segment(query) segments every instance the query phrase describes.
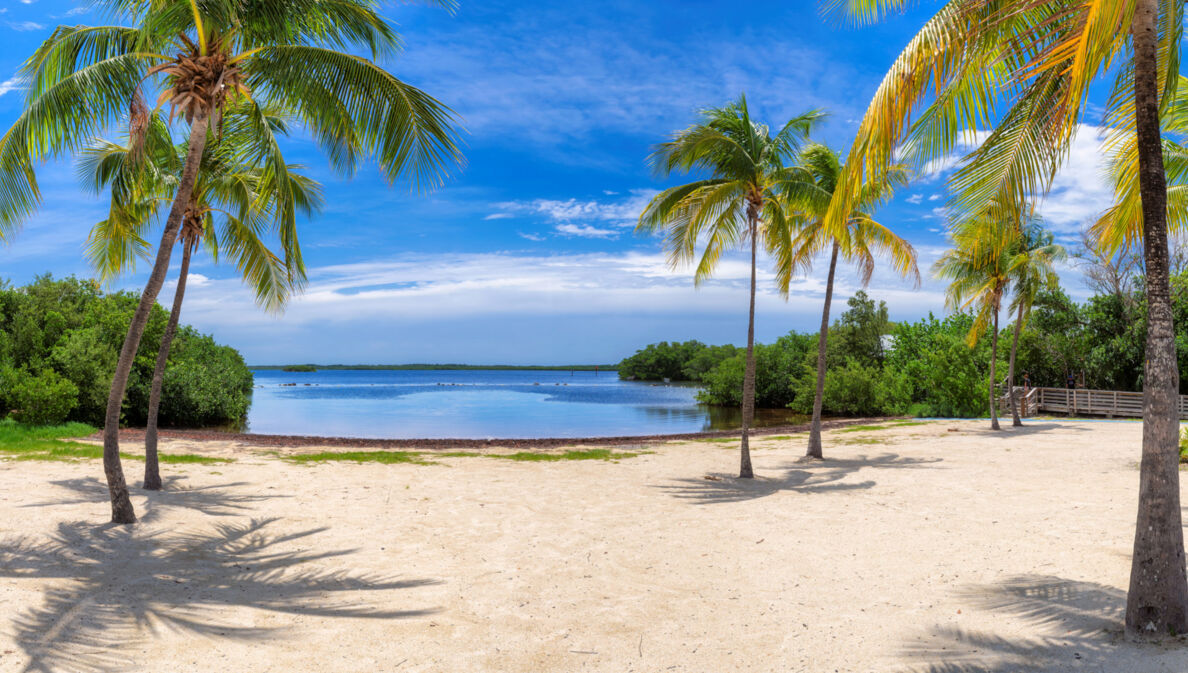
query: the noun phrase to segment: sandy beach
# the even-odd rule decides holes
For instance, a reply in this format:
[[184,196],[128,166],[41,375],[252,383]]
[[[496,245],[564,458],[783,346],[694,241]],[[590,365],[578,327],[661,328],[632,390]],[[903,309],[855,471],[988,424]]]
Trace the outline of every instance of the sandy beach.
[[[132,489],[141,524],[132,528],[102,525],[109,513],[99,462],[0,461],[0,671],[639,671],[836,671],[841,672],[1188,671],[1188,648],[1131,645],[1120,638],[1138,488],[1139,422],[1032,421],[1022,430],[989,431],[985,422],[942,422],[825,433],[826,462],[801,464],[804,435],[761,437],[753,451],[757,480],[736,481],[737,446],[720,440],[675,441],[619,448],[644,454],[612,461],[519,462],[481,457],[426,457],[432,464],[292,463],[284,455],[322,449],[251,446],[234,442],[169,439],[163,451],[235,457],[236,462],[216,465],[164,465],[168,490],[154,494]],[[124,466],[139,481],[140,462]]]

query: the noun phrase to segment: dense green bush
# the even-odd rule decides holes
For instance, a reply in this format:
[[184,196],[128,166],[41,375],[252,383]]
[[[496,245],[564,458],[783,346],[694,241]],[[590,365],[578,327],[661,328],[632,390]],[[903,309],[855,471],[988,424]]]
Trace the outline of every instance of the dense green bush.
[[[35,408],[49,420],[27,422],[77,421],[102,426],[107,394],[120,349],[138,298],[130,293],[103,294],[94,282],[71,278],[55,280],[46,275],[19,289],[0,282],[0,371],[17,381],[0,389],[1,415],[9,410]],[[252,383],[251,375],[239,353],[183,326],[174,341],[166,373],[160,419],[162,426],[194,426],[234,424],[246,417]],[[154,306],[131,372],[121,419],[126,424],[144,424],[156,353],[168,316],[160,306]]]
[[622,361],[618,367],[619,378],[630,380],[642,380],[657,381],[667,379],[675,381],[702,381],[707,373],[724,361],[736,355],[740,350],[732,346],[709,346],[696,340],[684,342],[662,342],[649,345]]
[[58,425],[65,421],[72,410],[77,404],[78,389],[70,382],[52,370],[47,369],[35,374],[24,370],[7,369],[3,376],[4,395],[6,404],[11,410],[11,416],[18,422],[30,425]]

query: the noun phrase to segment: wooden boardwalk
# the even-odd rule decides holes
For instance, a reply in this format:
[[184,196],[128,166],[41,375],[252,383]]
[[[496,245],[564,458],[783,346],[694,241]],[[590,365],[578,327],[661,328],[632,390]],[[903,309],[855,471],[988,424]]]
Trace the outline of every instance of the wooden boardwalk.
[[[1023,388],[1016,386],[1015,393],[1021,416],[1033,416],[1042,412],[1073,415],[1091,415],[1108,417],[1143,417],[1143,393],[1080,389],[1050,388],[1030,388],[1025,393]],[[1188,396],[1179,395],[1179,414],[1181,419],[1188,419]],[[1004,393],[999,397],[1001,409],[1009,414],[1009,397]]]

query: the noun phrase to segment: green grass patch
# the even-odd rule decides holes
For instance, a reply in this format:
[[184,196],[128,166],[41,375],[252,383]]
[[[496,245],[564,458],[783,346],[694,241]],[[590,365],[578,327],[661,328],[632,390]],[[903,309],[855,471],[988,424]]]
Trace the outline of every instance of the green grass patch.
[[285,459],[296,462],[305,463],[339,461],[363,463],[368,462],[387,464],[407,463],[425,465],[435,464],[430,461],[424,460],[422,453],[402,451],[358,451],[356,452],[324,452],[308,454],[298,454],[289,456]]
[[859,425],[849,426],[839,429],[838,432],[845,433],[853,432],[872,431],[901,427],[927,425],[928,421],[899,420],[881,424]]
[[780,435],[778,436],[757,436],[756,439],[775,440],[779,440],[781,441],[794,439],[792,435]]
[[[0,457],[8,456],[20,460],[64,461],[86,459],[101,459],[103,451],[101,446],[69,441],[69,438],[85,437],[95,433],[96,429],[86,424],[72,423],[54,426],[26,426],[7,419],[0,422]],[[175,464],[180,463],[197,464],[230,463],[232,459],[219,458],[189,454],[171,454],[159,453],[160,463]],[[121,458],[128,460],[145,460],[142,455],[121,453]]]
[[848,439],[843,439],[838,441],[839,444],[846,445],[871,445],[884,443],[884,440],[877,438],[850,438]]
[[585,460],[601,460],[608,461],[634,457],[648,452],[621,452],[610,449],[595,448],[597,449],[578,449],[561,452],[520,452],[509,454],[500,454],[463,451],[442,452],[388,451],[327,452],[286,456],[286,460],[302,463],[310,463],[336,461],[364,463],[435,465],[431,458],[461,458],[480,457],[527,462],[551,462]]
[[727,444],[732,443],[736,443],[740,442],[740,437],[727,437],[725,438],[710,438],[699,440],[698,441],[709,443]]
[[885,429],[892,426],[880,424],[876,425],[871,425],[859,425],[849,426],[839,429],[838,432],[844,433],[868,431],[872,431]]
[[598,449],[571,450],[560,453],[534,452],[519,452],[511,454],[487,454],[487,457],[518,461],[535,462],[550,462],[584,460],[602,460],[606,461],[634,457],[642,454],[635,452],[617,452],[610,449],[596,448]]

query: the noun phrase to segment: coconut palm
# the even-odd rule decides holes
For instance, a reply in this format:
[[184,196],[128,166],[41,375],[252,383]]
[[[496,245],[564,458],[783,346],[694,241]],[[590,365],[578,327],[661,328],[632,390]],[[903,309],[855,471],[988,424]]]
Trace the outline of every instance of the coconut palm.
[[999,315],[1003,298],[1011,281],[1010,262],[1018,241],[1018,229],[1013,223],[1003,222],[988,212],[980,218],[958,222],[952,235],[954,247],[943,254],[934,265],[933,272],[936,277],[950,281],[946,294],[946,307],[955,310],[973,309],[974,321],[967,336],[967,342],[971,349],[988,329],[991,334],[991,350],[989,370],[989,402],[992,430],[999,430],[995,389],[999,320]]
[[[1127,251],[1141,246],[1143,231],[1142,205],[1136,156],[1137,142],[1134,135],[1114,130],[1107,136],[1106,145],[1109,157],[1108,168],[1115,193],[1115,203],[1091,226],[1090,231],[1096,242],[1093,247],[1107,253]],[[1162,135],[1163,157],[1167,186],[1167,223],[1170,232],[1183,234],[1188,227],[1188,148],[1182,140],[1188,133],[1188,78],[1180,76],[1174,99],[1164,105],[1160,115]]]
[[[260,138],[232,115],[223,136],[208,140],[192,196],[178,237],[183,253],[171,312],[161,342],[151,382],[145,437],[145,489],[158,491],[162,486],[158,457],[158,417],[166,365],[179,320],[192,254],[203,240],[216,262],[221,250],[232,256],[244,280],[255,288],[257,302],[269,310],[279,310],[294,290],[304,284],[304,270],[295,233],[281,234],[295,229],[298,212],[307,216],[321,207],[320,185],[299,173],[300,166],[288,164],[280,185],[267,160],[272,151],[260,146]],[[84,152],[79,175],[93,191],[111,190],[110,216],[93,228],[89,239],[89,253],[102,278],[112,278],[148,249],[142,234],[176,189],[176,175],[187,150],[184,144],[175,146],[163,121],[154,117],[152,131],[134,152],[131,145],[100,141]],[[266,113],[269,130],[280,134],[286,129],[283,118]],[[270,251],[260,236],[267,234],[281,242],[283,258]]]
[[1067,257],[1063,247],[1055,243],[1052,234],[1043,227],[1042,220],[1037,216],[1031,216],[1021,225],[1008,265],[1008,273],[1013,290],[1013,297],[1010,308],[1016,315],[1008,364],[1007,384],[1012,417],[1012,425],[1017,428],[1022,426],[1015,394],[1015,367],[1018,344],[1022,327],[1029,315],[1035,300],[1041,291],[1055,289],[1059,283],[1059,279],[1053,267],[1055,263],[1062,261]]
[[[1160,133],[1160,112],[1177,96],[1184,3],[1155,0],[949,0],[927,22],[896,59],[863,116],[825,226],[841,227],[863,184],[903,159],[922,166],[955,152],[961,142],[982,141],[949,180],[956,211],[979,217],[993,203],[1008,210],[1047,190],[1087,112],[1090,89],[1104,77],[1112,78],[1104,121],[1114,132],[1135,137],[1133,164],[1141,207],[1148,307],[1140,499],[1125,623],[1130,637],[1149,637],[1188,632],[1188,577],[1185,572],[1178,471],[1178,374],[1172,317],[1167,236],[1167,194]],[[863,22],[905,7],[907,0],[828,0],[827,4]]]
[[[104,463],[115,524],[136,522],[118,453],[120,411],[130,370],[151,309],[163,284],[174,244],[192,196],[210,128],[218,133],[228,104],[249,108],[272,104],[294,117],[321,146],[337,169],[349,175],[364,157],[374,158],[390,181],[408,177],[416,187],[435,187],[460,160],[452,113],[429,95],[395,78],[375,62],[396,53],[400,42],[390,23],[378,13],[379,0],[287,0],[283,3],[200,0],[177,1],[99,0],[99,9],[128,20],[128,25],[59,27],[23,65],[29,93],[23,112],[0,140],[0,235],[8,237],[41,201],[33,166],[47,158],[78,151],[90,144],[105,127],[122,122],[127,109],[135,146],[146,126],[140,92],[159,93],[158,106],[167,105],[189,125],[187,152],[150,275],[124,341],[111,386],[104,426]],[[279,177],[286,169],[277,152],[270,166]],[[368,58],[339,50],[356,47],[366,50]]]
[[749,245],[751,267],[747,342],[742,401],[740,478],[753,478],[749,449],[749,430],[753,420],[755,378],[754,337],[757,249],[761,239],[768,249],[775,249],[779,232],[786,232],[788,226],[779,196],[785,184],[801,171],[791,167],[814,122],[823,115],[813,110],[794,117],[773,134],[768,126],[753,121],[744,96],[725,106],[701,110],[699,122],[674,134],[673,139],[656,147],[649,160],[659,177],[699,170],[712,176],[664,190],[650,202],[638,219],[637,231],[648,233],[664,230],[669,262],[675,268],[695,261],[694,283],[699,284],[712,275],[722,254],[735,247]]
[[898,273],[918,277],[915,252],[910,244],[873,219],[871,211],[892,195],[894,187],[906,184],[908,172],[900,166],[888,171],[875,183],[868,184],[844,228],[838,231],[823,226],[842,167],[839,156],[825,145],[813,144],[803,150],[800,159],[801,175],[787,184],[783,196],[792,215],[788,220],[795,223],[790,229],[791,237],[782,241],[777,250],[777,283],[782,293],[787,295],[792,277],[810,267],[813,260],[826,249],[831,251],[818,344],[816,387],[806,456],[822,459],[821,428],[829,319],[836,267],[839,257],[858,266],[863,287],[868,284],[874,272],[876,255],[885,255]]

